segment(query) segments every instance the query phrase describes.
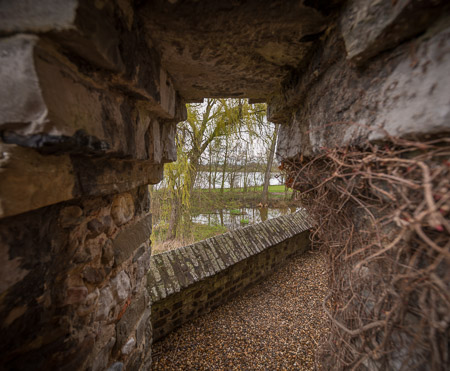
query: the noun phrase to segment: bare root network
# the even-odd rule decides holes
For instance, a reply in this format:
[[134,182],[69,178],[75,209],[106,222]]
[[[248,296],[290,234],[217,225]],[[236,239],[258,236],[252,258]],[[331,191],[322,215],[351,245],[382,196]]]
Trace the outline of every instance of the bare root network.
[[391,139],[391,142],[381,145],[368,144],[364,150],[351,148],[326,150],[320,155],[310,160],[301,158],[283,163],[288,185],[302,192],[303,201],[315,223],[313,241],[315,248],[325,249],[329,255],[330,278],[330,292],[323,306],[331,322],[331,335],[322,346],[318,358],[322,369],[401,369],[405,370],[420,369],[443,370],[449,365],[450,286],[450,224],[449,220],[450,200],[450,148],[448,139],[420,142]]

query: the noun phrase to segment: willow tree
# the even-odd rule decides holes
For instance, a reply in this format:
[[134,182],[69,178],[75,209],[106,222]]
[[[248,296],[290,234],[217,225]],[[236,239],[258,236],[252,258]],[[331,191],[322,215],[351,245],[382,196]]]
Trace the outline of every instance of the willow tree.
[[213,141],[223,137],[228,137],[232,134],[247,132],[252,129],[255,114],[260,115],[265,113],[265,108],[261,105],[254,107],[242,100],[214,99],[207,99],[205,104],[191,104],[187,106],[188,115],[187,120],[179,124],[176,138],[178,158],[177,163],[166,165],[166,180],[171,207],[167,238],[174,238],[181,233],[185,236],[189,231],[190,224],[189,213],[189,200],[196,181],[199,168],[202,161],[202,156]]
[[269,188],[272,168],[275,152],[277,138],[279,126],[279,124],[275,124],[275,126],[273,134],[271,140],[269,153],[268,154],[266,168],[264,178],[264,182],[262,196],[262,204],[267,204],[268,200]]

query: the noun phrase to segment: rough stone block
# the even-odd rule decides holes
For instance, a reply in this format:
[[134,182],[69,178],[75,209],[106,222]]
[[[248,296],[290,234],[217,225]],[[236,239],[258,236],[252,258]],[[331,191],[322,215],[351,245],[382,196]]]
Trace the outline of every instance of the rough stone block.
[[[450,30],[447,23],[443,21],[412,44],[399,47],[393,54],[385,54],[371,59],[371,66],[362,74],[339,55],[335,64],[324,71],[321,79],[317,81],[310,81],[305,74],[305,80],[297,85],[297,94],[303,97],[301,105],[295,108],[288,124],[280,127],[277,146],[277,156],[281,161],[299,156],[310,157],[322,152],[324,148],[341,147],[349,145],[360,146],[368,139],[373,141],[387,139],[391,136],[405,138],[429,136],[450,131],[450,75],[447,70],[450,63]],[[335,42],[330,41],[329,49],[340,48]]]
[[143,185],[150,184],[155,184],[161,181],[163,176],[163,164],[153,164],[148,161],[136,161],[99,158],[72,157],[71,160],[74,172],[78,174],[77,179],[77,183],[74,192],[77,195],[101,195],[121,192],[125,192]]
[[124,314],[117,324],[116,327],[116,335],[117,341],[115,347],[116,350],[122,349],[122,347],[126,345],[130,338],[135,332],[137,324],[144,315],[147,315],[146,310],[147,309],[145,295],[143,294],[136,298],[135,298],[129,306]]
[[135,210],[134,205],[134,201],[130,193],[125,193],[114,196],[111,207],[111,215],[116,225],[120,226],[126,223],[132,219],[134,215]]
[[80,287],[69,287],[66,292],[66,298],[64,304],[68,305],[77,304],[83,302],[86,298],[88,294],[88,292],[87,288],[83,286],[78,286]]
[[100,320],[104,320],[108,319],[112,308],[115,306],[116,302],[114,298],[113,293],[110,287],[106,285],[100,292],[98,307],[96,314],[96,319]]
[[82,221],[83,211],[80,207],[76,206],[67,206],[61,210],[60,215],[59,222],[62,228],[68,228],[81,224]]
[[1,2],[0,7],[0,16],[2,20],[0,30],[7,33],[38,33],[49,32],[67,47],[98,66],[115,70],[123,69],[123,64],[118,48],[119,38],[113,24],[111,15],[112,9],[104,4],[97,3],[94,7],[92,2],[84,0],[70,0],[62,2],[58,0],[43,0],[38,2],[27,0],[18,0],[11,2]]
[[151,319],[150,321],[151,313],[151,309],[149,308],[143,312],[142,316],[137,325],[136,330],[136,336],[137,346],[139,346],[145,342],[147,346],[151,343],[147,343],[146,332],[148,327],[150,326],[150,332],[151,330]]
[[[19,147],[15,145],[8,145],[0,143],[0,218],[21,213],[55,203],[72,199],[75,182],[69,157],[61,156],[42,156],[29,149]],[[51,187],[48,186],[51,179]]]
[[[68,155],[42,155],[31,149],[25,148],[11,144],[0,143],[0,218],[21,213],[82,196],[96,196],[127,191],[143,185],[158,183],[162,178],[163,166],[153,164],[147,161],[134,161],[98,158],[72,157]],[[106,216],[101,222],[108,228],[112,225]]]
[[2,22],[0,26],[0,30],[6,33],[29,32],[47,32],[55,29],[60,30],[71,28],[75,19],[78,0],[70,0],[63,2],[56,0],[45,0],[39,1],[39,6],[36,6],[36,2],[32,0],[19,0],[15,1],[4,1],[0,3],[0,18]]
[[110,354],[113,347],[115,343],[115,339],[113,336],[108,342],[106,345],[99,353],[95,358],[92,364],[92,371],[101,371],[106,369],[110,358]]
[[[131,99],[104,84],[106,80],[94,82],[92,78],[81,73],[78,67],[66,58],[58,53],[53,45],[34,36],[24,35],[17,35],[0,40],[0,84],[5,87],[0,93],[0,120],[0,128],[3,132],[3,141],[37,149],[47,153],[60,152],[84,154],[105,154],[116,157],[126,156],[141,160],[149,160],[148,141],[153,132],[149,128],[151,117],[160,116],[177,121],[170,103],[171,112],[164,111],[157,101],[146,99]],[[174,123],[165,123],[162,138],[164,151],[161,160],[167,161],[172,158],[174,150]],[[167,78],[158,68],[158,81],[161,76]],[[175,90],[172,98],[166,100],[175,101]],[[165,80],[164,84],[165,88],[169,82]]]
[[151,232],[152,227],[151,220],[151,214],[146,216],[134,224],[128,226],[120,232],[113,242],[113,247],[115,259],[115,264],[120,265],[126,260],[144,243],[149,240]]
[[345,41],[348,58],[358,63],[362,62],[384,50],[394,47],[405,39],[421,33],[439,16],[442,10],[443,0],[415,1],[417,0],[380,1],[352,0],[348,2],[341,19],[342,34]]
[[112,291],[117,298],[120,304],[121,301],[122,302],[130,296],[131,290],[131,285],[129,276],[122,270],[112,279],[110,283]]

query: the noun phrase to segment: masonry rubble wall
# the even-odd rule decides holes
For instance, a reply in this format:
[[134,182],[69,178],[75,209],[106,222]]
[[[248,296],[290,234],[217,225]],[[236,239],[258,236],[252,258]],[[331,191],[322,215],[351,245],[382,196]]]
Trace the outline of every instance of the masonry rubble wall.
[[48,0],[41,2],[17,1],[0,3],[0,325],[1,370],[104,370],[108,368],[133,370],[148,369],[151,361],[152,332],[150,319],[151,303],[146,287],[151,251],[150,238],[151,230],[150,199],[147,184],[157,184],[162,178],[163,164],[176,159],[174,139],[177,122],[186,118],[184,103],[175,90],[171,78],[161,65],[159,55],[140,34],[133,8],[125,2],[59,1]]
[[310,247],[309,230],[311,226],[306,211],[302,210],[292,214],[283,216],[233,231],[187,246],[152,256],[148,278],[148,289],[152,302],[152,311],[151,318],[154,342],[163,337],[187,321],[208,312],[274,271],[294,255],[302,253]]

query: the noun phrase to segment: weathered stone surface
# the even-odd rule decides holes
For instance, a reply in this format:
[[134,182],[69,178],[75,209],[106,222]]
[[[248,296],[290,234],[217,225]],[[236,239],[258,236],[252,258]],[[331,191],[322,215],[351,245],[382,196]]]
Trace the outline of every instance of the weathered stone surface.
[[420,34],[441,14],[444,1],[435,0],[425,1],[406,0],[394,1],[377,1],[353,0],[347,2],[346,8],[341,17],[342,34],[345,41],[348,58],[355,62],[360,63],[384,50],[394,47],[407,38]]
[[[0,40],[0,78],[2,89],[0,92],[0,127],[6,126],[7,127],[20,122],[30,123],[31,121],[35,125],[44,125],[46,120],[45,103],[40,91],[39,81],[33,59],[34,46],[38,39],[36,36],[28,35],[24,35],[19,37],[12,37]],[[1,2],[4,7],[6,2]]]
[[84,301],[88,295],[88,291],[86,287],[82,286],[78,287],[69,287],[66,292],[66,295],[65,304],[68,305],[79,303]]
[[29,271],[21,266],[21,257],[10,257],[9,248],[4,242],[0,241],[0,266],[4,268],[0,270],[0,294],[7,290],[7,289],[23,279]]
[[[144,184],[156,184],[162,179],[163,165],[153,164],[147,161],[137,162],[125,160],[112,160],[100,158],[85,158],[71,157],[67,155],[41,155],[30,149],[0,142],[0,217],[4,217],[14,215],[45,206],[83,196],[95,196],[127,191]],[[109,221],[106,217],[103,221],[110,227]]]
[[[135,333],[135,330],[139,320],[146,314],[147,305],[146,304],[146,299],[145,295],[140,295],[139,297],[135,298],[133,302],[129,305],[126,311],[118,323],[117,322],[116,331],[117,342],[115,348],[116,349],[120,349],[125,346],[131,335]],[[145,339],[140,337],[138,343],[141,344],[141,341]]]
[[97,319],[102,320],[108,319],[110,312],[113,307],[115,303],[114,297],[111,289],[108,285],[100,291],[99,301],[99,305],[97,310],[96,317]]
[[83,279],[90,283],[97,284],[101,283],[104,279],[105,274],[103,268],[95,268],[87,266],[83,271]]
[[110,367],[109,367],[107,371],[122,371],[124,366],[125,365],[121,362],[117,362],[115,363]]
[[127,341],[121,349],[121,353],[125,355],[126,355],[130,354],[135,347],[136,343],[136,340],[132,337]]
[[85,316],[91,313],[97,308],[97,304],[99,295],[99,291],[97,287],[93,292],[89,293],[83,303],[77,309],[77,314],[80,316]]
[[[157,117],[162,117],[159,124],[164,127],[166,120],[177,120],[180,103],[173,88],[170,94],[166,91],[171,84],[165,72],[157,71],[158,86],[164,91],[162,96],[157,92],[158,102],[144,98],[135,100],[107,86],[106,80],[94,81],[92,76],[85,75],[73,62],[57,52],[53,44],[34,36],[24,35],[17,35],[0,40],[0,83],[6,88],[0,92],[0,129],[4,142],[37,149],[43,153],[64,153],[106,155],[117,158],[127,157],[151,162],[157,164],[167,160],[160,153],[155,155],[149,147],[154,130],[148,125]],[[164,135],[166,131],[161,129],[163,135],[159,139],[159,148],[166,153],[174,153],[174,136]],[[166,122],[169,126],[168,133],[173,133],[174,123]]]
[[[318,81],[313,77],[316,66],[311,64],[311,75],[305,75],[290,91],[291,104],[298,108],[292,108],[290,115],[281,116],[285,124],[280,129],[278,138],[277,155],[280,160],[294,157],[299,155],[310,156],[321,152],[322,148],[330,147],[362,144],[367,138],[371,140],[381,140],[389,136],[406,137],[431,135],[450,131],[450,76],[447,71],[450,63],[450,31],[445,22],[414,43],[415,51],[413,59],[409,58],[411,48],[404,44],[397,52],[395,56],[383,55],[371,61],[371,65],[363,73],[351,67],[339,51],[343,44],[333,39],[325,48],[332,54],[327,57],[336,58],[336,63],[320,71],[322,78]],[[271,110],[277,110],[275,105]]]
[[33,6],[34,0],[20,0],[11,2],[5,1],[0,3],[0,18],[2,22],[0,26],[0,30],[5,33],[28,32],[44,32],[54,30],[60,30],[70,28],[75,20],[78,1],[72,0],[62,2],[55,0],[44,0],[40,1],[39,7]]
[[76,206],[68,206],[64,208],[63,208],[60,213],[60,217],[59,221],[61,226],[64,228],[68,228],[81,224],[82,221],[83,211],[80,207]]
[[90,237],[95,237],[97,236],[108,229],[108,227],[106,226],[100,221],[96,219],[92,219],[94,220],[89,221],[87,225],[87,227],[91,233]]
[[102,371],[106,369],[107,369],[108,363],[111,355],[110,354],[113,347],[115,343],[115,339],[114,337],[109,340],[109,341],[105,347],[103,348],[95,359],[92,365],[92,371]]
[[102,248],[102,264],[109,267],[113,265],[114,259],[114,253],[113,244],[111,240],[107,240],[103,247]]
[[74,172],[77,174],[77,183],[74,192],[75,195],[91,195],[95,196],[107,194],[124,192],[142,185],[155,184],[162,180],[163,172],[163,164],[154,164],[148,161],[137,161],[94,158],[72,157],[71,160]]
[[128,298],[131,292],[131,288],[130,279],[128,275],[123,271],[120,271],[117,275],[116,277],[111,280],[111,287],[114,294],[120,302],[121,302]]
[[[244,97],[264,99],[277,89],[281,81],[287,74],[289,69],[300,64],[325,27],[325,18],[318,9],[299,2],[289,1],[279,1],[269,4],[254,0],[245,4],[226,2],[213,2],[205,4],[194,1],[174,2],[158,1],[145,4],[139,14],[146,29],[161,57],[161,62],[172,77],[181,95],[189,101],[197,101],[205,97]],[[328,7],[334,6],[331,2]]]
[[[29,149],[19,147],[15,145],[8,145],[0,143],[0,217],[3,217],[21,213],[51,204],[72,199],[73,196],[72,191],[75,184],[75,180],[72,173],[72,166],[68,157],[54,156],[42,156]],[[51,187],[47,186],[51,178]]]
[[111,207],[111,215],[116,225],[120,226],[126,223],[132,219],[134,215],[134,201],[132,197],[129,193],[124,193],[114,197]]
[[[126,1],[110,2],[92,2],[88,0],[68,0],[62,7],[60,2],[56,0],[47,0],[37,3],[26,0],[17,0],[13,4],[1,3],[0,8],[0,16],[6,20],[0,26],[0,31],[7,33],[39,33],[46,32],[46,36],[51,40],[61,44],[73,54],[78,56],[95,66],[105,69],[104,73],[114,72],[113,76],[108,78],[110,84],[123,90],[127,90],[138,98],[145,97],[148,105],[157,114],[167,119],[182,118],[185,112],[181,106],[172,82],[166,71],[160,68],[159,57],[146,38],[142,37],[140,32],[133,32],[136,22],[135,13],[130,5]],[[127,57],[134,50],[140,50],[131,60]],[[77,58],[71,55],[71,60]]]
[[149,308],[145,310],[144,310],[143,314],[137,325],[136,330],[136,338],[137,344],[141,344],[145,343],[147,344],[151,344],[151,339],[147,338],[146,332],[151,331],[151,323],[150,319],[151,315],[151,309]]
[[2,2],[0,6],[0,17],[2,21],[0,31],[8,33],[35,33],[52,32],[54,36],[67,47],[78,53],[84,58],[97,65],[106,68],[119,71],[124,68],[119,49],[119,37],[112,21],[112,7],[104,3],[98,3],[94,7],[89,1],[81,0],[70,0],[62,2],[57,0],[41,0],[38,7],[32,0],[18,0],[10,3]]
[[128,259],[137,248],[139,246],[149,240],[152,226],[151,221],[151,215],[148,215],[136,223],[129,226],[125,229],[114,239],[113,243],[113,247],[115,259],[115,262],[117,265]]

